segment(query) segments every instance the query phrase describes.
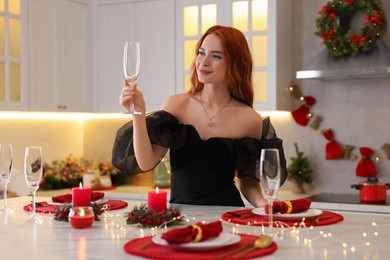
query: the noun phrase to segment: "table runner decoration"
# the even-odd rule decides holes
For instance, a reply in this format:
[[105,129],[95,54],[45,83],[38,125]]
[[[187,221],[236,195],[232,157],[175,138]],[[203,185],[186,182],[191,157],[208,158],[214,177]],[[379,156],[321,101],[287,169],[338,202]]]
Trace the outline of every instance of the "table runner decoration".
[[[36,212],[39,213],[54,214],[59,209],[60,205],[54,205],[47,202],[37,202],[36,205]],[[108,201],[99,204],[99,206],[105,210],[115,210],[127,207],[128,203],[124,201],[120,200],[106,200]],[[23,209],[28,212],[32,212],[32,205],[31,203],[29,204],[24,206]]]
[[[327,211],[323,211],[321,215],[315,217],[309,218],[304,218],[295,220],[279,220],[274,215],[274,226],[277,227],[282,225],[285,226],[298,226],[304,223],[306,227],[307,226],[321,226],[333,224],[337,223],[343,220],[345,218],[341,215],[333,212]],[[225,212],[220,218],[224,221],[242,225],[259,226],[268,226],[268,216],[263,216],[252,213],[252,209],[244,209],[242,210],[237,210],[229,212]]]
[[[235,244],[210,251],[201,252],[203,251],[182,251],[176,250],[172,247],[159,245],[149,242],[151,242],[152,237],[150,236],[143,238],[138,238],[131,240],[125,244],[123,248],[126,253],[140,256],[145,257],[152,259],[167,260],[177,260],[200,259],[205,260],[214,259],[218,259],[218,255],[219,256],[229,251],[247,244],[253,243],[258,237],[253,235],[239,234],[241,237],[241,241]],[[234,259],[248,259],[255,258],[267,255],[274,253],[277,249],[277,245],[274,241],[268,248],[257,249],[241,257]],[[231,259],[235,256],[233,255],[222,259]],[[145,247],[145,243],[147,246]]]

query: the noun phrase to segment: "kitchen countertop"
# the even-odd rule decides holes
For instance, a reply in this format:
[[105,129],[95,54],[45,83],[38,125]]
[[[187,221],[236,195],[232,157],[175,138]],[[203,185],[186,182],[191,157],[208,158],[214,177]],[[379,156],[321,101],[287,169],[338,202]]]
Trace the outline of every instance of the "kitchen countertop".
[[[136,205],[141,205],[139,200],[128,200],[129,206],[125,209],[110,211],[106,218],[94,223],[92,228],[79,230],[71,228],[68,222],[55,221],[51,215],[43,214],[44,223],[35,225],[27,222],[29,215],[22,210],[22,206],[30,202],[32,197],[25,196],[8,199],[9,206],[16,209],[12,215],[4,215],[0,213],[1,220],[0,225],[0,249],[1,259],[100,259],[145,259],[127,254],[123,250],[124,244],[137,237],[150,235],[153,230],[127,225],[123,213],[128,212]],[[390,226],[390,214],[344,212],[339,209],[338,213],[344,215],[344,221],[332,225],[298,229],[297,233],[295,228],[284,228],[284,235],[282,239],[277,240],[278,249],[274,254],[259,258],[264,260],[297,259],[387,259],[389,250],[386,241],[390,241],[390,232],[385,232]],[[234,207],[180,205],[183,213],[191,221],[201,221],[210,222],[219,219],[223,213],[230,210],[239,209]],[[223,222],[224,230],[229,231],[236,229],[243,233],[260,234],[262,227],[244,226]],[[38,197],[37,201],[49,201],[50,197]],[[156,232],[164,232],[163,229]],[[1,206],[4,201],[0,201]]]
[[[325,210],[339,210],[355,212],[380,213],[390,213],[390,206],[386,205],[365,204],[353,203],[355,204],[348,203],[344,200],[340,198],[339,202],[331,201],[312,200],[312,207]],[[108,190],[104,191],[106,196],[113,197],[124,200],[142,201],[147,202],[147,192],[155,188],[149,186],[127,185],[122,185],[124,186],[119,186],[112,190]],[[283,190],[279,190],[277,195],[277,199],[282,200],[290,200],[304,198],[309,197],[313,197],[313,195],[307,194],[294,194],[289,191]],[[37,196],[50,197],[67,193],[71,193],[71,189],[61,189],[57,190],[37,190]],[[169,199],[170,188],[160,188],[168,193],[168,201]],[[244,198],[244,202],[247,207],[251,207],[251,205]],[[351,194],[339,194],[342,196],[354,196]],[[358,201],[359,195],[355,195]]]

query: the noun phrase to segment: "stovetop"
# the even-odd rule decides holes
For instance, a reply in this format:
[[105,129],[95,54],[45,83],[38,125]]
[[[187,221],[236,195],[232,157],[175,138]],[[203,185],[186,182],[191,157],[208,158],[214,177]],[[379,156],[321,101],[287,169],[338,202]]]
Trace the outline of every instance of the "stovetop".
[[386,202],[361,202],[359,196],[359,194],[344,194],[326,193],[323,193],[319,194],[313,195],[309,198],[314,202],[337,203],[348,204],[372,205],[390,205],[390,197],[387,197],[387,198]]

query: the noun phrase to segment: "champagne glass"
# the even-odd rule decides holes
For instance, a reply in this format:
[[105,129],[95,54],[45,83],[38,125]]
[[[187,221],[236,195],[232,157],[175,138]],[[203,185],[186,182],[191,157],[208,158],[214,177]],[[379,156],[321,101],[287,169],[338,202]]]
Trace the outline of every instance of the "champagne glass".
[[14,210],[8,207],[7,202],[7,188],[11,178],[13,167],[13,154],[12,145],[10,144],[0,144],[0,181],[3,183],[4,187],[4,194],[3,198],[4,202],[4,208],[0,211],[6,214],[12,213]]
[[262,149],[260,157],[260,180],[263,197],[267,200],[269,209],[269,214],[268,212],[269,220],[269,226],[268,231],[270,236],[274,237],[273,230],[273,203],[276,198],[276,195],[280,186],[280,182],[281,176],[280,166],[279,151],[276,149]]
[[[132,88],[134,86],[138,79],[140,67],[140,49],[139,42],[127,41],[126,41],[124,46],[123,61],[123,66],[124,70],[125,78]],[[130,99],[130,114],[141,114],[141,112],[135,111],[134,105],[134,101]]]
[[42,221],[36,213],[36,191],[38,190],[41,180],[43,172],[42,165],[42,151],[41,147],[26,147],[25,154],[25,159],[24,163],[25,171],[25,178],[26,182],[32,193],[32,215],[29,221],[36,223],[41,223]]

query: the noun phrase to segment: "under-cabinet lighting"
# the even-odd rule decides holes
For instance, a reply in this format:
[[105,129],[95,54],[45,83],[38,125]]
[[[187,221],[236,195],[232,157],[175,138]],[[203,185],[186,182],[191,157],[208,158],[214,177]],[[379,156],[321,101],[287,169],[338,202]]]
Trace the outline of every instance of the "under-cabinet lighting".
[[119,113],[77,113],[57,112],[59,113],[53,112],[0,112],[0,119],[22,119],[26,120],[30,119],[34,120],[35,119],[58,120],[84,120],[89,119],[122,118],[131,118],[131,115],[127,114]]

